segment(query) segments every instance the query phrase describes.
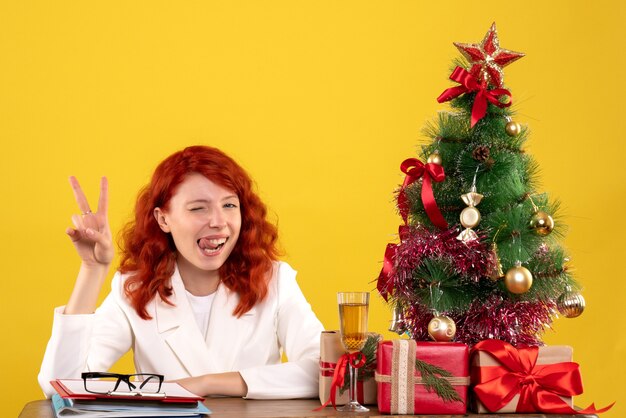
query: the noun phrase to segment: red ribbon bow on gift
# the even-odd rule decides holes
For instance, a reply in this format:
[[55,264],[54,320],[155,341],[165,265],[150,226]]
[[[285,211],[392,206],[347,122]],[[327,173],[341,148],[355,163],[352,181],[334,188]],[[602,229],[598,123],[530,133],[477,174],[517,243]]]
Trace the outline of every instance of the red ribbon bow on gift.
[[324,404],[313,410],[316,411],[323,409],[331,402],[333,406],[336,410],[336,393],[337,389],[343,387],[345,380],[346,369],[350,363],[355,369],[363,367],[366,362],[366,356],[361,352],[356,352],[354,353],[347,353],[341,356],[338,360],[337,365],[336,365],[331,383],[329,398]]
[[436,100],[440,103],[451,100],[465,93],[477,92],[472,108],[471,119],[471,128],[481,119],[485,116],[487,109],[487,101],[501,108],[510,106],[512,102],[503,103],[498,100],[499,96],[505,95],[511,98],[511,93],[505,89],[499,88],[488,90],[486,81],[479,83],[476,77],[462,67],[456,67],[449,78],[461,84],[462,85],[446,89]]
[[431,163],[423,164],[420,160],[413,158],[409,158],[402,162],[401,167],[401,171],[406,174],[405,179],[398,197],[398,206],[402,217],[406,225],[409,211],[409,203],[405,191],[406,187],[423,177],[421,197],[426,212],[429,218],[434,225],[441,229],[447,229],[448,225],[438,207],[435,200],[432,188],[432,181],[439,182],[445,180],[445,173],[443,168],[440,164]]
[[473,351],[482,351],[496,359],[502,365],[480,367],[478,371],[478,382],[474,388],[476,395],[489,411],[496,412],[509,403],[516,394],[520,395],[516,413],[540,412],[551,414],[595,414],[604,412],[610,409],[614,404],[596,411],[594,403],[584,410],[573,410],[560,396],[568,397],[581,394],[583,390],[581,377],[578,363],[568,362],[540,365],[536,364],[538,356],[538,347],[530,347],[517,349],[508,343],[498,340],[484,340],[474,346]]

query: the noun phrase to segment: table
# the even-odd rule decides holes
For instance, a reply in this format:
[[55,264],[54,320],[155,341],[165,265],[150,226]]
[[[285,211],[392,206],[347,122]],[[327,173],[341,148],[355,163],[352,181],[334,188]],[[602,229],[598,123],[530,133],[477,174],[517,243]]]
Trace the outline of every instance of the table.
[[[372,417],[390,417],[390,415],[381,415],[375,405],[369,405],[370,412],[356,414],[342,413],[335,411],[331,406],[319,411],[312,410],[320,406],[319,400],[315,399],[291,400],[247,400],[239,398],[209,398],[204,403],[213,411],[211,418],[297,418],[308,417],[313,418],[343,416]],[[38,400],[27,403],[18,418],[55,418],[49,400]],[[500,417],[505,418],[558,418],[575,417],[570,415],[520,414],[470,414],[465,416],[455,415],[426,415],[414,416],[424,418],[430,417],[437,418],[455,417],[474,418]],[[597,418],[597,415],[577,415],[576,418]],[[397,417],[409,417],[404,414]]]

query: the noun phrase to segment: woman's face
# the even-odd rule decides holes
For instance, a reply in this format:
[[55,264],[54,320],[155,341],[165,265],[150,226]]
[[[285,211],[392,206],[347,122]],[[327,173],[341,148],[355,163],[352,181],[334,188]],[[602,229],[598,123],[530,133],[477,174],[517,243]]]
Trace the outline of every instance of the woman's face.
[[181,275],[188,274],[213,276],[218,274],[218,270],[228,258],[236,244],[241,228],[241,220],[240,203],[237,195],[233,191],[226,189],[197,173],[192,173],[182,182],[170,200],[167,209],[156,208],[154,214],[162,230],[171,234],[178,253],[178,263]]

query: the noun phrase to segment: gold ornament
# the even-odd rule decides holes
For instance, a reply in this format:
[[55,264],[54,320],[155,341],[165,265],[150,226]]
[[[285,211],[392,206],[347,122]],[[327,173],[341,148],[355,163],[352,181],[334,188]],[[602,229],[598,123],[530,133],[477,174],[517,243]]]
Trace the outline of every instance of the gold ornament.
[[491,280],[496,281],[505,276],[502,267],[497,251],[497,244],[494,242],[491,247],[492,253],[491,252],[492,264],[492,269],[488,272],[488,276]]
[[394,306],[393,316],[388,330],[396,333],[400,335],[404,334],[407,330],[404,314],[402,307],[397,303],[395,307]]
[[531,218],[530,223],[530,227],[537,235],[541,236],[545,236],[549,235],[552,231],[554,227],[554,221],[552,217],[547,213],[543,211],[537,210]]
[[467,228],[472,228],[478,225],[481,219],[481,214],[475,207],[471,206],[466,208],[461,212],[460,219],[462,225]]
[[433,163],[439,165],[443,164],[442,163],[442,158],[438,151],[436,149],[427,159],[427,163]]
[[449,317],[444,315],[435,315],[431,320],[428,325],[428,333],[432,339],[438,342],[445,342],[452,341],[456,333],[456,325],[454,321]]
[[573,291],[568,285],[565,292],[557,298],[557,308],[560,313],[564,316],[568,318],[574,318],[580,316],[583,312],[585,308],[585,299],[579,292]]
[[505,128],[506,134],[512,137],[518,136],[521,132],[521,125],[517,122],[511,120],[506,124]]
[[516,266],[511,268],[507,271],[504,279],[505,285],[508,291],[515,294],[522,294],[528,291],[531,287],[533,282],[533,278],[531,272],[520,264],[519,260],[516,264]]
[[480,212],[474,207],[479,204],[483,197],[483,195],[476,192],[476,188],[473,184],[470,193],[462,194],[461,198],[468,207],[463,210],[460,215],[460,222],[465,229],[457,236],[457,239],[464,242],[468,242],[477,239],[477,234],[471,229],[477,226],[481,219]]

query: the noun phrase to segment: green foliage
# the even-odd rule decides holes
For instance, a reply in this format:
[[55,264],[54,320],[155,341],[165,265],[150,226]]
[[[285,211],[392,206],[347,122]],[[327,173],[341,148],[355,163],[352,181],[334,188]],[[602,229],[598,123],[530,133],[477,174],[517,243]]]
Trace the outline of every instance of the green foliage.
[[430,392],[434,391],[436,394],[446,402],[463,402],[462,398],[458,394],[449,381],[444,378],[449,377],[454,377],[451,373],[444,369],[428,363],[419,359],[416,359],[415,366],[421,376],[426,389]]
[[454,58],[450,67],[450,74],[457,67],[465,68],[466,70],[470,68],[470,65],[466,58],[462,55]]
[[[422,133],[434,141],[456,142],[464,142],[464,138],[468,137],[470,130],[470,125],[468,120],[464,115],[460,115],[449,112],[438,112],[438,118],[437,123],[427,122],[423,129]],[[422,156],[426,156],[433,152],[439,144],[436,142],[422,147]]]
[[523,295],[524,300],[533,300],[537,299],[546,300],[553,300],[558,298],[563,292],[564,288],[568,285],[574,289],[578,289],[578,285],[573,281],[566,264],[568,260],[564,250],[560,247],[552,248],[545,246],[545,253],[541,256],[536,256],[529,260],[527,268],[533,273],[533,285],[529,291]]
[[416,268],[413,273],[414,283],[414,292],[416,300],[429,308],[441,312],[449,312],[455,310],[463,310],[470,306],[473,299],[480,296],[481,290],[477,284],[469,281],[465,282],[454,270],[452,266],[452,260],[442,259],[427,259]]

